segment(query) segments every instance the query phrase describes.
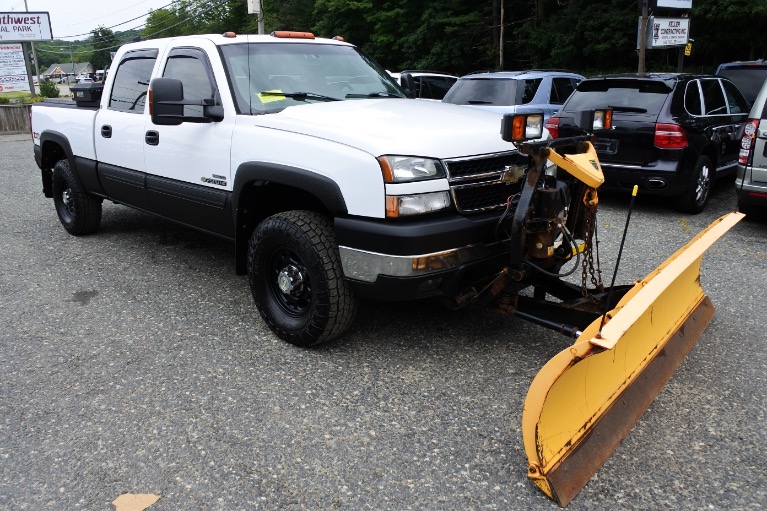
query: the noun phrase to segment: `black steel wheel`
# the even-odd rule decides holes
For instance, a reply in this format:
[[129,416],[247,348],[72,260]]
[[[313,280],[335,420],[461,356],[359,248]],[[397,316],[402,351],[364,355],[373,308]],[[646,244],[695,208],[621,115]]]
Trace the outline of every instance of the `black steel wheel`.
[[263,319],[278,336],[289,343],[304,347],[316,345],[341,335],[352,324],[357,308],[357,300],[348,283],[344,280],[338,250],[330,221],[318,213],[307,211],[288,211],[267,218],[257,227],[251,238],[248,254],[248,273],[251,290],[257,307]]
[[711,160],[706,156],[700,156],[697,160],[692,172],[691,179],[687,189],[683,194],[678,197],[675,204],[677,209],[682,212],[692,214],[697,214],[703,211],[710,197],[713,183],[714,169]]
[[52,188],[54,203],[60,222],[71,235],[85,235],[95,232],[100,224],[102,213],[102,199],[93,196],[88,194],[71,168],[67,160],[60,160],[54,166],[52,178]]

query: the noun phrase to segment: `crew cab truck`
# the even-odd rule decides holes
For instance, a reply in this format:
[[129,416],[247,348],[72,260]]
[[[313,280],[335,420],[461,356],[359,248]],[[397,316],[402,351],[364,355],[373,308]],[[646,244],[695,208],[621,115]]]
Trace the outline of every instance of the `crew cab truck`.
[[99,229],[103,199],[136,208],[234,242],[237,272],[249,275],[250,288],[261,316],[276,334],[292,344],[309,346],[337,337],[352,324],[359,297],[396,300],[459,296],[462,289],[496,273],[507,260],[508,247],[495,225],[511,197],[521,188],[521,170],[528,159],[500,137],[500,116],[459,106],[409,100],[387,72],[362,51],[342,40],[315,38],[312,34],[289,32],[266,35],[205,35],[149,40],[120,47],[99,97],[100,84],[88,84],[75,92],[75,101],[45,101],[33,106],[31,116],[35,159],[41,171],[44,195],[53,199],[59,219],[70,235],[88,235]]

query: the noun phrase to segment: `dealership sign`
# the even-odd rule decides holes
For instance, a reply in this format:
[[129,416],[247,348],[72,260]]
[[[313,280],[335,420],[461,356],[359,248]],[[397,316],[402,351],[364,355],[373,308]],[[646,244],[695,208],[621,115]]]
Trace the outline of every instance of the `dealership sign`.
[[0,12],[0,41],[13,41],[17,42],[53,40],[49,16],[49,12],[30,12],[22,11],[20,12]]
[[30,92],[30,87],[21,43],[7,44],[0,43],[0,93],[5,92]]

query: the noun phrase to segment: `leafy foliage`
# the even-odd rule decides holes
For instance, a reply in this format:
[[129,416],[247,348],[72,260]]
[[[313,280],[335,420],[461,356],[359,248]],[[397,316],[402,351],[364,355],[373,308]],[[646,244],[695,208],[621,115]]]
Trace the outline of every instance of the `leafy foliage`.
[[101,26],[91,32],[91,41],[94,49],[90,58],[90,62],[94,69],[103,69],[109,65],[111,60],[110,54],[118,44],[118,40],[114,33],[108,28]]
[[59,90],[55,83],[51,81],[41,81],[39,84],[40,96],[51,98],[55,98],[59,97]]
[[[587,74],[636,70],[638,66],[637,37],[639,1],[610,0],[432,0],[262,0],[265,33],[280,30],[311,31],[322,37],[341,36],[364,50],[390,70],[430,69],[462,74],[481,69],[563,68]],[[693,56],[684,59],[684,69],[712,73],[719,62],[767,57],[767,2],[748,0],[696,0],[690,13],[667,9],[653,14],[674,18],[689,14],[691,35],[695,39]],[[140,34],[142,39],[204,33],[258,33],[257,16],[247,14],[245,0],[181,0],[168,7],[151,11]],[[135,37],[136,33],[118,32],[108,45],[104,42],[109,30],[99,27],[87,41],[77,42],[77,53],[92,47],[94,66],[101,67],[101,56]],[[645,68],[649,71],[672,71],[677,68],[679,48],[647,51]],[[68,61],[59,50],[69,42],[52,41],[48,46],[50,54],[42,52],[41,63],[50,58],[52,62]]]

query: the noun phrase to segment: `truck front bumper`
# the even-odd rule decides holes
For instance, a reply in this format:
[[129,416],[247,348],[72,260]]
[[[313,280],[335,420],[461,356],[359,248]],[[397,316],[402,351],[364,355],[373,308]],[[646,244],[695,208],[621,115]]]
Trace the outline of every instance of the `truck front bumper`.
[[509,241],[496,238],[497,213],[478,217],[445,216],[408,222],[398,222],[363,219],[336,219],[336,233],[344,275],[361,295],[388,300],[404,300],[440,296],[453,296],[461,290],[497,274],[509,263]]

